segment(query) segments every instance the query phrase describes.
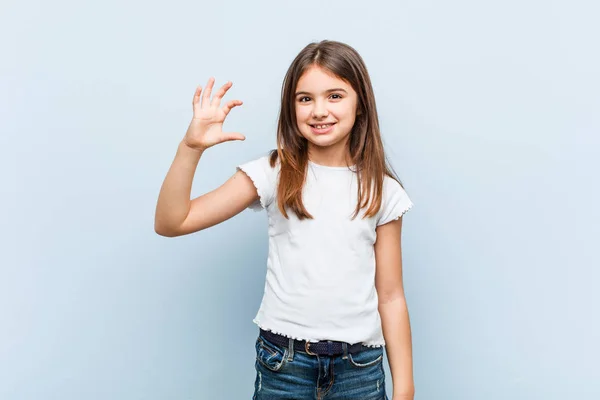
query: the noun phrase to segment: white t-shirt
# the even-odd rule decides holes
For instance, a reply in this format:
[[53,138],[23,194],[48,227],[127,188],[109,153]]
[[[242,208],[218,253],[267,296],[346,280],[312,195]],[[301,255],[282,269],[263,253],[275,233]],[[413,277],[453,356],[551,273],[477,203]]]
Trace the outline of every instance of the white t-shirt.
[[264,295],[258,312],[253,322],[263,329],[296,339],[309,341],[330,340],[344,341],[352,344],[360,342],[368,346],[385,346],[378,306],[378,300],[375,285],[375,263],[374,244],[376,240],[376,227],[398,218],[412,207],[412,202],[399,183],[385,176],[381,209],[375,217],[363,219],[365,208],[352,220],[357,201],[357,187],[356,172],[346,167],[334,167],[322,166],[309,161],[308,173],[303,191],[303,204],[314,219],[299,220],[293,211],[288,211],[289,220],[281,214],[277,205],[278,160],[274,169],[270,167],[268,155],[236,167],[250,176],[257,189],[260,200],[248,207],[257,210],[266,209],[268,216],[268,230],[269,244]]

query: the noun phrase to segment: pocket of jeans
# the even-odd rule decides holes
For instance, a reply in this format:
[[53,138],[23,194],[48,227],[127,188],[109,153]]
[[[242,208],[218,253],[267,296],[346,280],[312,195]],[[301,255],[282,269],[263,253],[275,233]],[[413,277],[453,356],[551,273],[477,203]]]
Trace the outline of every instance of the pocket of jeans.
[[381,362],[383,358],[383,347],[374,347],[365,349],[357,353],[352,354],[348,353],[348,360],[352,366],[360,368],[364,368],[375,365]]
[[266,368],[274,372],[276,372],[280,370],[286,361],[289,349],[281,347],[269,342],[263,338],[259,336],[255,344],[256,350],[256,358],[258,362]]

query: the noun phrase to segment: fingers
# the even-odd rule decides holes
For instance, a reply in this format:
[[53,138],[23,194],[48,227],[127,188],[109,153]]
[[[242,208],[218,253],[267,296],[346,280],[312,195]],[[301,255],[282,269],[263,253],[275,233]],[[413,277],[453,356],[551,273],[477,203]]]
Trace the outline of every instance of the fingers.
[[219,106],[222,99],[226,92],[231,88],[232,84],[232,82],[228,81],[220,88],[213,98],[211,104],[211,106]]
[[211,77],[208,82],[203,95],[202,98],[202,102],[201,106],[204,108],[209,106],[210,104],[210,97],[212,89],[213,88],[215,79]]
[[[206,86],[202,95],[201,108],[214,107],[218,107],[222,99],[227,92],[232,86],[232,82],[230,81],[226,82],[215,94],[212,100],[210,98],[212,90],[214,86],[215,81],[214,77],[210,77],[208,82]],[[238,106],[242,104],[242,102],[238,100],[234,100],[227,103],[223,110],[226,116],[233,107]],[[193,101],[193,105],[197,104],[199,103],[202,90],[201,86],[198,86],[195,93]]]
[[196,89],[193,99],[192,105],[194,106],[199,103],[200,95],[202,91],[201,85],[200,87],[199,85]]
[[240,100],[232,100],[228,102],[227,102],[225,106],[223,107],[223,111],[226,117],[228,115],[232,108],[237,107],[235,106],[240,106],[244,103]]

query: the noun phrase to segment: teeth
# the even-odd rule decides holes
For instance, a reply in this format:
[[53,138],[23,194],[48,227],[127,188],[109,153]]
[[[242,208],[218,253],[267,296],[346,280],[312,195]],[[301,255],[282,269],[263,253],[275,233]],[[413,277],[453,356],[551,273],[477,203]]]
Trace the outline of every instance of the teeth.
[[325,129],[331,126],[331,124],[326,124],[328,125],[316,125],[314,126],[318,129]]

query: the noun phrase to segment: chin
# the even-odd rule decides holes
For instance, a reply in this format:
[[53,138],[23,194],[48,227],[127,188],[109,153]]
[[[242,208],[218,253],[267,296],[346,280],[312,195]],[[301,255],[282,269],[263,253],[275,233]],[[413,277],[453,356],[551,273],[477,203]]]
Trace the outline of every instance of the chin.
[[327,147],[331,145],[333,145],[337,143],[341,140],[340,138],[328,137],[325,135],[321,136],[317,136],[312,135],[304,137],[312,144],[316,146],[323,147]]
[[312,144],[317,146],[324,147],[334,145],[346,139],[348,135],[341,136],[338,134],[334,134],[316,135],[311,132],[302,132],[303,137],[308,140]]

